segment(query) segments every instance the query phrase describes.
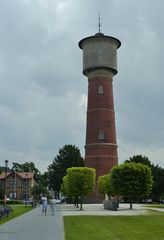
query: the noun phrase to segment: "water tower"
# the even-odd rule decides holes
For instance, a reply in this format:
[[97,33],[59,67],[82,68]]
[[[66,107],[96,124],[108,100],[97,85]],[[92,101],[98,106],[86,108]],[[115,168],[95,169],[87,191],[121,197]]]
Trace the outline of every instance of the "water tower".
[[109,173],[113,166],[118,164],[117,145],[116,135],[115,120],[114,102],[113,95],[113,78],[117,73],[117,49],[121,46],[121,42],[116,38],[109,36],[107,36],[100,32],[100,27],[99,32],[92,36],[87,37],[83,39],[79,42],[79,46],[83,51],[83,74],[87,77],[88,81],[88,91],[87,114],[86,134],[85,153],[85,165],[96,169],[96,189],[94,193],[88,198],[90,202],[100,202],[100,195],[98,194],[97,183],[98,177],[105,174]]

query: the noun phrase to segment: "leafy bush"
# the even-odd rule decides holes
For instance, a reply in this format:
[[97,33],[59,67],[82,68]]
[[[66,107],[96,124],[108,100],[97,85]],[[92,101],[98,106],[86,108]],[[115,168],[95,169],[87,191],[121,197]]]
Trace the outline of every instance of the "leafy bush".
[[[12,200],[7,200],[6,204],[12,205],[17,204],[15,205],[22,204],[23,204],[23,201],[21,200],[14,200],[16,201]],[[4,204],[4,200],[0,200],[0,205],[3,205]]]

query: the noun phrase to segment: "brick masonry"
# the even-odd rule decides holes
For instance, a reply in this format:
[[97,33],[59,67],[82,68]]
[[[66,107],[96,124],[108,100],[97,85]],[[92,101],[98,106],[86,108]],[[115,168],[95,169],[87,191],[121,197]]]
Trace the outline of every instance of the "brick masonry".
[[[95,76],[88,79],[88,95],[87,118],[86,136],[85,155],[85,163],[87,167],[91,167],[96,169],[96,181],[99,176],[109,173],[113,166],[117,165],[118,161],[117,150],[116,134],[115,125],[115,114],[114,110],[113,89],[112,82],[113,82],[112,78],[107,76]],[[98,193],[97,180],[96,182],[96,191],[88,198],[89,202],[101,202],[101,197]],[[104,132],[104,139],[99,139],[99,134],[100,130]],[[103,94],[98,94],[98,89],[100,85],[103,87]]]

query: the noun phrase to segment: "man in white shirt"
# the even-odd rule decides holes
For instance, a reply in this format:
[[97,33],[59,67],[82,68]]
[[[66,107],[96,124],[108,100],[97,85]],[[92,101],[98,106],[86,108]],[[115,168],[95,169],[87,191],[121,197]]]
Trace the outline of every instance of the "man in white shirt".
[[56,202],[54,198],[50,200],[51,216],[52,215],[56,215],[56,206],[55,208]]
[[41,198],[42,202],[42,212],[46,214],[45,215],[47,214],[47,208],[48,206],[47,201],[47,197],[44,196]]

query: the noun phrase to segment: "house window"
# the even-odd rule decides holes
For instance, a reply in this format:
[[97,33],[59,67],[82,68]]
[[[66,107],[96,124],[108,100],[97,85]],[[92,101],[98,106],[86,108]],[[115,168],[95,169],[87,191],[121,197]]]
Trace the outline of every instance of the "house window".
[[102,95],[103,94],[104,94],[103,86],[101,85],[99,85],[98,90],[98,94]]
[[23,179],[23,186],[25,187],[29,187],[29,183],[28,179]]
[[27,199],[25,200],[29,199],[30,196],[28,191],[23,191],[23,198],[24,200]]
[[10,181],[10,187],[16,187],[17,185],[17,181]]
[[103,131],[99,131],[99,140],[105,140],[105,135]]
[[10,195],[10,199],[16,199],[17,195],[16,192],[10,192],[9,197]]

